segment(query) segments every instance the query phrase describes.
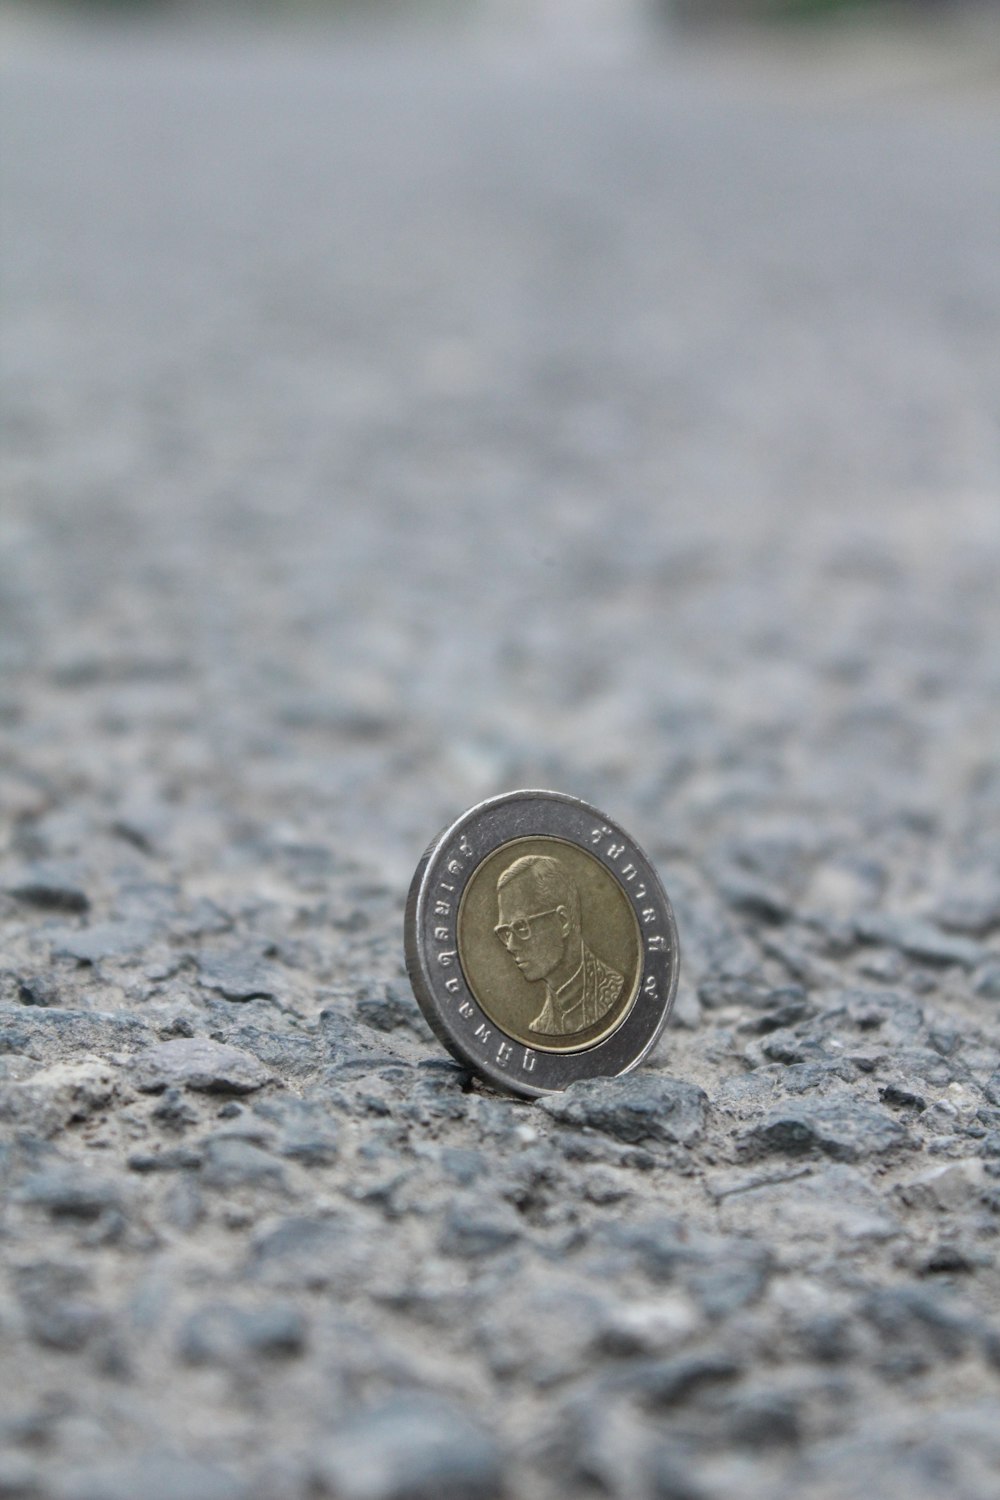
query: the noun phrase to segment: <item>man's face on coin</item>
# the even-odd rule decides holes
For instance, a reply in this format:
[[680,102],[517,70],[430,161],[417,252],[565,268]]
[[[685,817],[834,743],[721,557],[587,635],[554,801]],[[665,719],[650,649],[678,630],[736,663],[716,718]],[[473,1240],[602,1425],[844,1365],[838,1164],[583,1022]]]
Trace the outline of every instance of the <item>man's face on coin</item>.
[[560,906],[552,910],[539,910],[541,899],[530,876],[509,880],[498,892],[499,919],[497,929],[498,935],[525,978],[532,981],[543,980],[563,959],[569,926],[565,908]]

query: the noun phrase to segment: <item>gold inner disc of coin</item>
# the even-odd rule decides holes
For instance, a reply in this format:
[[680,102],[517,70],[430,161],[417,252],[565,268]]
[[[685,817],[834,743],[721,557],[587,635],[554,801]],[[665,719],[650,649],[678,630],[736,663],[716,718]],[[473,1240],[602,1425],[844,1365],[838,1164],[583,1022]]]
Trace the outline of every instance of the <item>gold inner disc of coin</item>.
[[534,1049],[553,1052],[580,1051],[602,1041],[620,1025],[634,1004],[640,982],[642,946],[638,922],[629,900],[613,874],[585,849],[555,837],[524,837],[507,842],[483,860],[469,879],[459,908],[457,934],[460,961],[470,990],[486,1015],[506,1034]]

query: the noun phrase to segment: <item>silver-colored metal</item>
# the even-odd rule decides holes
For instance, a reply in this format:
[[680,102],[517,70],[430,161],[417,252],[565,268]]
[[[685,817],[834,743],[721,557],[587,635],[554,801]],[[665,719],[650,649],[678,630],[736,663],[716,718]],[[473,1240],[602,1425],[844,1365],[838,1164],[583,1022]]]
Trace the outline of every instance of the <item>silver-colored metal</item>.
[[670,1015],[679,973],[679,945],[672,907],[650,862],[635,841],[609,817],[579,799],[551,791],[521,789],[475,805],[436,838],[419,863],[410,887],[405,916],[405,959],[416,999],[435,1034],[457,1059],[498,1088],[531,1097],[559,1091],[576,1080],[629,1073],[650,1052]]

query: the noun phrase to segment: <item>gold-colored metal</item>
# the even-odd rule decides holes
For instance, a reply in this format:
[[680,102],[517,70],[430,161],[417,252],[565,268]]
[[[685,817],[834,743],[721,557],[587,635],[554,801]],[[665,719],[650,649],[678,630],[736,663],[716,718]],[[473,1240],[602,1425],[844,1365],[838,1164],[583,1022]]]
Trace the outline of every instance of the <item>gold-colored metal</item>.
[[483,860],[468,880],[457,918],[458,954],[467,983],[480,1007],[504,1033],[535,1050],[576,1053],[607,1038],[622,1023],[635,1002],[641,975],[642,946],[639,925],[630,902],[613,874],[584,848],[556,837],[525,837],[508,841]]

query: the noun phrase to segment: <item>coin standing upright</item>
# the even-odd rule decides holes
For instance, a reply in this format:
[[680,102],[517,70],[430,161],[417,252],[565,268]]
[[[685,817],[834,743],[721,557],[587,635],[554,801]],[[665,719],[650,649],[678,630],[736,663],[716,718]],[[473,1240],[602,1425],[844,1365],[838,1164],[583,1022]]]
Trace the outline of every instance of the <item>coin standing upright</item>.
[[522,790],[495,797],[468,810],[435,840],[417,866],[406,905],[405,958],[416,998],[433,1031],[456,1058],[494,1086],[530,1097],[557,1092],[576,1080],[626,1073],[638,1065],[657,1041],[672,1009],[679,971],[679,945],[672,907],[651,864],[637,843],[609,817],[578,799],[553,791]]

